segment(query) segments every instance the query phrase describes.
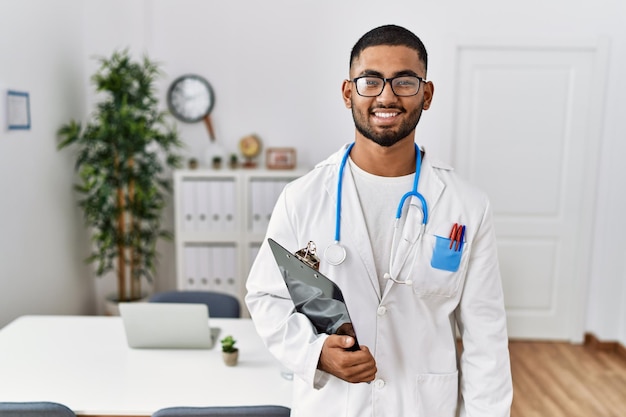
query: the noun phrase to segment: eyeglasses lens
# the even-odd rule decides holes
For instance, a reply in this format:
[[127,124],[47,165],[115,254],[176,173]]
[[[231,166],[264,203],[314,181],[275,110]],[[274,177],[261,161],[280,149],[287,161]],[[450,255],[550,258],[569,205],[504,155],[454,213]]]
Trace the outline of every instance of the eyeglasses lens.
[[413,76],[403,76],[386,79],[379,77],[367,76],[365,77],[359,77],[354,80],[356,85],[357,93],[362,96],[369,97],[374,97],[380,95],[382,92],[386,83],[390,81],[392,90],[396,96],[411,96],[416,95],[419,90],[420,82],[420,78]]

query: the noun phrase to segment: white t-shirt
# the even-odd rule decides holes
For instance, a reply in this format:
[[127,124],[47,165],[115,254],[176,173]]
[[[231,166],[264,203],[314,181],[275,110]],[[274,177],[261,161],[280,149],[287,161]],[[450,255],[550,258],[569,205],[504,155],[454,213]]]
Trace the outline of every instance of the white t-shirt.
[[[397,207],[403,195],[412,190],[414,178],[414,174],[397,177],[384,177],[371,174],[361,169],[349,157],[349,166],[354,179],[372,248],[378,279],[382,293],[387,283],[383,276],[389,269],[394,226]],[[401,221],[400,228],[403,226]]]

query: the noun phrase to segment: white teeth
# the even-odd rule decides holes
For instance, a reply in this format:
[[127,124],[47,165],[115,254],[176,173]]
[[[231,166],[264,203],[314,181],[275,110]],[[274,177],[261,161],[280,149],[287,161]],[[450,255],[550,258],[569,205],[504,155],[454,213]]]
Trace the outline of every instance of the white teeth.
[[389,118],[397,115],[397,113],[380,113],[376,112],[374,113],[376,117],[387,118]]

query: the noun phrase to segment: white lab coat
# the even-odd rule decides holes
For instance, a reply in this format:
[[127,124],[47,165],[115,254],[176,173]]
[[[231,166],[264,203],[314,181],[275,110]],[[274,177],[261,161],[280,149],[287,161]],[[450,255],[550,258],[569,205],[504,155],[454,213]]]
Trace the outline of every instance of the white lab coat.
[[[326,334],[317,335],[306,316],[296,312],[266,240],[262,245],[247,280],[246,302],[258,332],[273,355],[295,374],[292,416],[453,417],[509,417],[512,390],[504,305],[489,201],[484,194],[457,176],[450,167],[431,160],[428,153],[424,156],[418,189],[428,202],[429,215],[422,239],[418,239],[423,218],[419,200],[412,197],[405,210],[406,222],[402,231],[402,239],[392,266],[392,275],[400,280],[412,279],[412,286],[390,282],[381,294],[371,245],[350,169],[344,170],[341,222],[341,243],[347,250],[346,260],[340,266],[331,266],[323,259],[323,251],[334,239],[338,168],[345,146],[306,175],[286,186],[278,200],[266,234],[292,252],[305,247],[310,240],[315,241],[321,261],[320,270],[341,287],[360,344],[370,348],[377,365],[376,381],[369,383],[351,384],[316,369]],[[437,235],[447,239],[454,223],[466,224],[466,231],[459,270],[454,273],[434,268],[430,264]],[[463,355],[458,359],[455,341],[455,323],[459,326],[463,342]],[[395,219],[387,219],[391,228]]]

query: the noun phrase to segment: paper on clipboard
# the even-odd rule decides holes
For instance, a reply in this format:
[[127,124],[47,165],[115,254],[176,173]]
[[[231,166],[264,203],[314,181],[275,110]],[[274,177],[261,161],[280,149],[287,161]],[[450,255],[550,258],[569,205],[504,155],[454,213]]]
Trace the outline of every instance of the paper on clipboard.
[[268,242],[297,311],[307,316],[319,333],[351,335],[355,340],[355,345],[347,350],[359,350],[359,346],[341,290],[334,282],[302,261],[275,241],[269,237]]

